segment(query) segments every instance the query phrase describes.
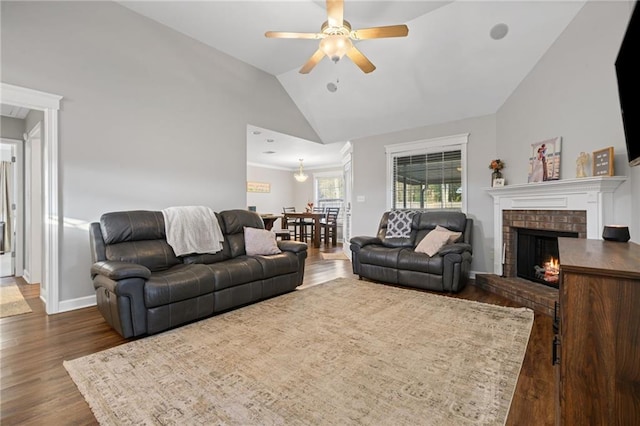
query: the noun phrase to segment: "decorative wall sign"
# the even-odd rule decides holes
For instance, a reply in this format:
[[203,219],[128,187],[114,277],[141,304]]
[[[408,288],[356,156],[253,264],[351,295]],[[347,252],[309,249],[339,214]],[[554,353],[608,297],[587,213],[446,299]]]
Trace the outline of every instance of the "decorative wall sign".
[[270,183],[254,182],[248,181],[247,184],[247,192],[260,193],[270,193]]
[[593,152],[593,176],[614,176],[614,147],[609,147],[604,149]]
[[529,169],[528,182],[540,182],[560,179],[560,164],[561,142],[561,137],[556,137],[547,140],[532,144],[532,153],[529,159]]

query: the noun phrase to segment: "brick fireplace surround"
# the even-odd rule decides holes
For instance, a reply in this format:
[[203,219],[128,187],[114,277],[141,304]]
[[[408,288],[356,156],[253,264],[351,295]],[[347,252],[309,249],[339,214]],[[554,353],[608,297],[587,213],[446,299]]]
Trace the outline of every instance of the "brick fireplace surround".
[[515,228],[522,228],[551,231],[566,231],[578,233],[578,238],[586,238],[586,211],[582,210],[503,210],[503,218],[502,222],[504,255],[503,274],[504,277],[516,277],[516,233]]
[[476,285],[515,301],[549,316],[553,315],[554,303],[558,298],[558,289],[516,277],[515,260],[516,228],[576,232],[579,238],[600,239],[604,224],[613,223],[614,213],[613,193],[618,186],[627,179],[623,175],[612,177],[593,177],[526,184],[519,184],[486,189],[494,200],[494,274],[476,274]]

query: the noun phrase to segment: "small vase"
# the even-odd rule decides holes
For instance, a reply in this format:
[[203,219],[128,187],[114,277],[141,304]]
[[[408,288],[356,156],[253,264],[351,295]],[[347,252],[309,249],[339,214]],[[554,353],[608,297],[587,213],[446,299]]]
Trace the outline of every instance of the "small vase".
[[502,178],[502,174],[499,170],[495,170],[492,172],[491,179],[491,187],[494,187],[495,185],[495,180],[501,178]]

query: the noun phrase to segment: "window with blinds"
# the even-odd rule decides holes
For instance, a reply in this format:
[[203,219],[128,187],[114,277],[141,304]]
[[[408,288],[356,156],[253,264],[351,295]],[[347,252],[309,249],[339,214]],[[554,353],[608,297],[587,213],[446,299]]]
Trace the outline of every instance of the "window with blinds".
[[385,145],[385,150],[387,158],[387,209],[410,209],[455,210],[467,213],[467,202],[466,198],[467,184],[466,172],[468,133],[460,134],[410,142]]

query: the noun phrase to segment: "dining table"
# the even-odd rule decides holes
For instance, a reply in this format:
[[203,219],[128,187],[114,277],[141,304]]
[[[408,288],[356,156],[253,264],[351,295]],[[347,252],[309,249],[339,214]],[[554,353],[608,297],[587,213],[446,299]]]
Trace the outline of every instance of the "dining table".
[[313,245],[316,249],[320,247],[321,230],[321,219],[325,218],[326,213],[318,212],[287,212],[283,214],[283,218],[282,223],[286,225],[289,218],[302,219],[313,219],[314,223]]
[[275,221],[282,218],[284,216],[279,215],[267,214],[260,214],[260,215],[262,219],[266,230],[270,230],[273,228]]

